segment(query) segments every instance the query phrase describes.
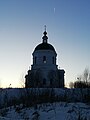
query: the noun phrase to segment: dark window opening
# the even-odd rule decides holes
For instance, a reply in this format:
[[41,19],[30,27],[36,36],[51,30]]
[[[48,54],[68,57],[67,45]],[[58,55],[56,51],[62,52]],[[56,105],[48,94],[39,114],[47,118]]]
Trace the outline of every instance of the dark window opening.
[[38,86],[38,80],[36,80],[36,86]]
[[50,79],[50,85],[52,85],[52,79]]
[[37,57],[35,57],[35,65],[36,63]]
[[44,77],[43,81],[43,85],[46,85],[46,79]]
[[43,56],[43,63],[46,63],[46,56]]
[[54,57],[52,57],[52,61],[53,65],[55,62],[54,61]]

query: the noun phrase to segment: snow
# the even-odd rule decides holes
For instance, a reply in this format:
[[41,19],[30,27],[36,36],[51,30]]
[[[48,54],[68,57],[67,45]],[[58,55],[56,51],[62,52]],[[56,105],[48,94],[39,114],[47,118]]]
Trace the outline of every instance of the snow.
[[4,112],[4,109],[8,109],[8,110],[4,117],[2,116],[0,115],[1,116],[0,119],[1,120],[78,120],[79,115],[81,119],[82,118],[84,119],[82,120],[87,119],[85,120],[90,120],[90,106],[85,104],[86,103],[69,103],[63,102],[60,102],[56,103],[46,103],[37,105],[37,109],[34,107],[32,107],[24,108],[22,105],[14,107],[14,106],[6,108],[3,109]]
[[[0,89],[0,120],[90,120],[90,89],[71,89],[49,88],[38,88],[24,89],[26,88],[21,89],[17,88],[19,89]],[[28,104],[27,104],[29,101],[29,107]],[[44,98],[44,103],[43,101]],[[49,103],[52,102],[54,103]],[[41,99],[40,97],[41,95]],[[57,102],[58,101],[60,102]],[[32,104],[33,103],[35,104]]]

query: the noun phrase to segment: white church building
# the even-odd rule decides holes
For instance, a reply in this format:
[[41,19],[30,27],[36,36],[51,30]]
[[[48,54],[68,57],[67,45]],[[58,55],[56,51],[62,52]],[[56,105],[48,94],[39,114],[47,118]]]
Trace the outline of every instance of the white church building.
[[32,54],[33,58],[33,64],[31,66],[31,70],[28,70],[28,72],[26,76],[25,77],[25,87],[28,88],[63,88],[64,86],[64,75],[65,71],[62,69],[58,69],[58,65],[56,63],[57,58],[57,54],[54,47],[50,44],[48,43],[48,39],[46,29],[45,27],[44,36],[42,38],[43,42],[36,46]]

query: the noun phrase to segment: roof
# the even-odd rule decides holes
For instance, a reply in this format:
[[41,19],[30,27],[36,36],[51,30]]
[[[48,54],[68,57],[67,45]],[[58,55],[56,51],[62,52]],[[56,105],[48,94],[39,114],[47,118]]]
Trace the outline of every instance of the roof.
[[35,51],[40,50],[51,50],[55,52],[55,49],[54,48],[51,44],[45,43],[44,42],[42,43],[37,46],[36,45]]
[[45,30],[43,34],[45,35],[42,37],[43,41],[41,44],[37,45],[34,51],[41,50],[51,50],[55,52],[56,54],[56,52],[53,46],[47,42],[48,37],[47,36],[46,27],[45,25]]

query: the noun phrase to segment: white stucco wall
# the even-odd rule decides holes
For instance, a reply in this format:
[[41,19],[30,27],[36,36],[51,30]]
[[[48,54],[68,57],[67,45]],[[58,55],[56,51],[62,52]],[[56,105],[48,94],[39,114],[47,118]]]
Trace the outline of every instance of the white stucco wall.
[[[32,69],[39,69],[39,68],[44,70],[48,69],[46,70],[56,70],[57,68],[56,61],[57,57],[56,59],[57,55],[54,51],[50,50],[39,50],[35,51],[32,55],[33,55],[33,62]],[[46,63],[43,62],[43,56],[46,56]],[[54,63],[53,65],[52,59],[54,56]],[[35,60],[35,56],[36,58],[36,63],[34,62]]]

